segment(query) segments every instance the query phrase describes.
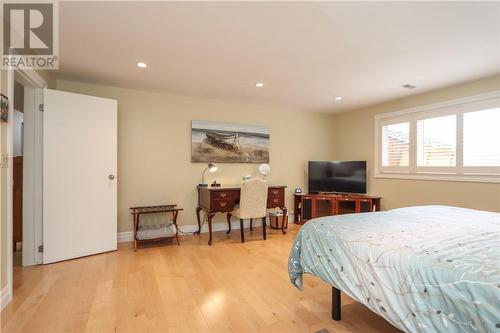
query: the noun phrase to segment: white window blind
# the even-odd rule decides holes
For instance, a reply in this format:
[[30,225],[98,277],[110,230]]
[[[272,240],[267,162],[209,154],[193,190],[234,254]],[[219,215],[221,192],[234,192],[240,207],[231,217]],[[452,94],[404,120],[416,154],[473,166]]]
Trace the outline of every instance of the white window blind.
[[409,166],[409,122],[405,122],[401,123],[386,125],[382,127],[382,155],[383,157],[382,164],[384,166],[390,167]]
[[417,166],[426,166],[447,167],[456,166],[456,115],[450,115],[448,116],[438,117],[422,119],[417,121]]
[[493,108],[493,109],[464,113],[464,131],[463,135],[464,157],[464,166],[475,166],[479,167],[500,166],[500,108]]
[[500,183],[500,91],[468,97],[412,109],[383,114],[375,116],[375,166],[374,171],[375,177],[390,178],[444,180],[451,180]]

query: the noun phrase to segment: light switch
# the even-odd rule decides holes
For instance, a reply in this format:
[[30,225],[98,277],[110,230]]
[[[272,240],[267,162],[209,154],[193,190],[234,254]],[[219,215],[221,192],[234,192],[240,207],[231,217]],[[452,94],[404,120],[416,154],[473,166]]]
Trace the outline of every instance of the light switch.
[[3,154],[0,162],[0,167],[3,168],[7,168],[9,163],[9,156],[6,152],[6,154]]

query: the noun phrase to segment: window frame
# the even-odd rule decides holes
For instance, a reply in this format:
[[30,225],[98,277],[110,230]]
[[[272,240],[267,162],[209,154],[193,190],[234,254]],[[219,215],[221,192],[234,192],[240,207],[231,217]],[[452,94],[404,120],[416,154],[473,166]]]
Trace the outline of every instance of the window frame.
[[[422,180],[467,181],[477,182],[500,183],[500,167],[491,167],[463,166],[463,132],[464,128],[463,123],[464,113],[500,107],[500,91],[492,92],[448,101],[440,103],[407,109],[394,112],[375,115],[375,159],[374,178],[381,178],[411,179]],[[441,167],[435,166],[417,166],[417,121],[425,119],[445,116],[456,115],[456,167],[446,166]],[[409,166],[393,167],[382,166],[382,126],[404,122],[409,122]]]

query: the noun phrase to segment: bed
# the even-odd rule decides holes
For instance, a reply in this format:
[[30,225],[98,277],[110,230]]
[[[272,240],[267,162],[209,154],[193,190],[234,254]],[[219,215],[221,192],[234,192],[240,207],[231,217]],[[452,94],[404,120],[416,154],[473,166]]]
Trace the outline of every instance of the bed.
[[289,274],[291,282],[301,290],[303,286],[302,274],[312,274],[332,286],[332,317],[340,321],[340,291],[344,292],[387,320],[399,329],[408,332],[500,332],[500,214],[491,212],[444,206],[421,206],[389,210],[390,211],[325,217],[311,220],[302,227],[293,243],[289,259]]

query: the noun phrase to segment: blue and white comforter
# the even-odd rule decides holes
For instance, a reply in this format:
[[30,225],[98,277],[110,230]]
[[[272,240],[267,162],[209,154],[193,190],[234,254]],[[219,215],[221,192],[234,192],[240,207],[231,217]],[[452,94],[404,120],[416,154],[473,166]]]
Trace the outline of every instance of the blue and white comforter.
[[362,303],[400,329],[409,332],[500,332],[500,214],[490,212],[443,206],[423,206],[395,209],[390,211],[327,217],[311,220],[301,228],[293,244],[289,259],[289,273],[291,281],[297,288],[302,288],[302,274],[308,273],[316,276]]

